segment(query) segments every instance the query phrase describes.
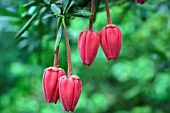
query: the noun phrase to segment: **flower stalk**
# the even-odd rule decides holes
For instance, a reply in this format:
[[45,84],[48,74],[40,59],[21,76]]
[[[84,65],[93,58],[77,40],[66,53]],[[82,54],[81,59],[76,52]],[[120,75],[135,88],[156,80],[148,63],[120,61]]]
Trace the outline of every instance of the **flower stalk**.
[[91,12],[93,15],[91,16],[90,16],[89,29],[91,32],[92,30],[92,28],[94,19],[94,12],[95,4],[95,0],[92,0],[91,11]]
[[64,18],[63,17],[62,22],[64,28],[64,32],[66,40],[67,54],[68,68],[68,76],[71,76],[72,74],[72,64],[71,60],[70,47],[68,36],[68,35],[65,22]]
[[53,67],[58,67],[58,59],[59,47],[57,48],[56,49],[54,57],[54,60]]
[[106,8],[107,16],[108,24],[112,24],[111,17],[110,18],[110,13],[108,4],[108,0],[105,0]]

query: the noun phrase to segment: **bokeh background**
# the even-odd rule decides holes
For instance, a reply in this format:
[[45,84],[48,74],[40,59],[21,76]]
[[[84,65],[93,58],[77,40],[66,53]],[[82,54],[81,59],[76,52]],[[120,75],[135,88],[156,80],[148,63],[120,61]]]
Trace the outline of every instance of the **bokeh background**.
[[[119,59],[115,61],[108,61],[105,56],[100,46],[98,52],[92,67],[82,66],[81,60],[78,52],[77,41],[79,33],[88,27],[89,19],[87,18],[77,18],[70,20],[67,26],[70,40],[73,69],[73,73],[79,76],[83,83],[83,88],[81,96],[74,112],[77,113],[170,113],[170,0],[148,0],[148,2],[143,5],[137,4],[135,0],[109,0],[112,22],[121,28],[123,36],[123,43]],[[38,7],[34,6],[22,6],[32,0],[1,0],[0,3],[0,113],[65,113],[60,101],[60,100],[55,104],[49,104],[45,102],[42,86],[42,78],[44,69],[53,65],[54,49],[55,41],[56,19],[51,18],[46,20],[43,23],[40,19],[44,13],[50,13],[41,11],[26,32],[17,40],[14,38],[16,34],[36,11]],[[106,16],[104,3],[102,0],[95,18],[93,29],[99,32],[103,27],[107,25],[107,18]],[[60,45],[59,67],[60,67],[67,71],[67,64],[65,38],[63,38]],[[76,2],[80,7],[90,9],[90,0],[76,0]]]

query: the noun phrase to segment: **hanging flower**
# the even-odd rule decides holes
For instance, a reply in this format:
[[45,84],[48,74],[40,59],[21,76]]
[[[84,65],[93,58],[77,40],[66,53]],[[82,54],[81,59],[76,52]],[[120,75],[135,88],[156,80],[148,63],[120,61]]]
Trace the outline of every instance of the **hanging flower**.
[[100,33],[100,39],[101,37],[100,41],[101,45],[106,57],[107,57],[108,60],[116,60],[118,58],[120,51],[122,43],[122,35],[121,31],[116,25],[112,24],[110,14],[108,3],[108,0],[105,0],[106,7],[106,11],[107,15],[108,25],[101,30]]
[[79,77],[75,75],[72,75],[68,77],[64,76],[60,77],[59,80],[59,91],[60,99],[65,110],[67,111],[71,111],[73,112],[76,105],[79,99],[81,93],[82,87],[82,83]]
[[93,62],[97,54],[98,49],[100,42],[100,36],[97,31],[93,31],[92,28],[94,19],[94,12],[95,4],[95,0],[92,0],[91,11],[91,12],[93,15],[91,16],[90,17],[89,25],[89,29],[82,31],[79,36],[78,41],[78,47],[80,55],[83,65],[87,65],[90,66]]
[[46,101],[50,103],[50,102],[55,103],[57,103],[58,97],[59,99],[59,93],[58,82],[58,78],[62,77],[60,76],[64,76],[66,75],[64,70],[60,68],[54,67],[50,67],[46,69],[45,70],[43,76],[43,84],[44,94]]
[[95,31],[85,30],[81,32],[78,39],[78,47],[80,54],[80,55],[83,65],[86,65],[90,66],[93,62],[97,54],[98,49],[100,41],[100,37],[98,33]]
[[103,50],[108,60],[112,60],[110,59],[116,60],[118,58],[120,51],[122,43],[122,35],[120,29],[116,26],[112,24],[108,24],[107,26],[102,29],[100,33],[101,37],[100,42]]
[[65,110],[67,111],[71,111],[73,112],[76,105],[79,99],[81,93],[82,87],[82,83],[79,77],[75,75],[72,75],[72,66],[71,59],[70,46],[69,42],[68,35],[65,23],[65,22],[64,18],[62,21],[64,29],[64,32],[66,40],[67,52],[68,69],[68,78],[67,76],[63,76],[59,78],[59,93],[60,99]]

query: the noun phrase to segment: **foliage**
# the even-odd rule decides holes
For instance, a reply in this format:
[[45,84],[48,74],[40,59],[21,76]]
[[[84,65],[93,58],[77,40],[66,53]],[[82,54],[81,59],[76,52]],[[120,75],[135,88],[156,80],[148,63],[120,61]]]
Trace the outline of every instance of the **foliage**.
[[[112,22],[121,28],[123,35],[123,45],[119,59],[115,61],[107,61],[100,46],[96,59],[91,67],[82,66],[77,47],[77,39],[80,32],[84,29],[88,27],[89,18],[72,18],[72,20],[68,21],[68,31],[70,39],[73,65],[73,72],[80,77],[83,83],[83,87],[82,94],[75,110],[75,113],[142,113],[169,113],[170,97],[170,43],[170,2],[167,0],[148,0],[148,2],[143,5],[136,4],[134,0],[130,0],[114,1],[110,0],[110,7],[112,19]],[[46,103],[43,95],[42,82],[42,75],[45,68],[51,66],[53,62],[57,20],[56,18],[50,18],[43,20],[48,14],[53,14],[48,5],[48,0],[37,0],[33,1],[27,0],[19,0],[15,1],[9,0],[1,0],[0,5],[0,41],[1,45],[0,52],[1,59],[0,60],[0,112],[3,113],[57,113],[62,113],[66,112],[62,108],[60,100],[56,105]],[[99,32],[107,23],[104,3],[102,0],[96,9],[98,12],[95,16],[95,22],[93,28]],[[62,67],[67,70],[66,50],[65,39],[62,39],[60,46],[59,67]],[[83,10],[90,11],[90,0],[75,0],[74,11]],[[19,33],[21,37],[16,40],[13,39],[18,31],[25,28],[25,25],[28,29],[21,33]],[[51,0],[52,4],[55,0]],[[66,5],[67,1],[62,5]],[[25,23],[29,24],[27,27]],[[37,8],[42,7],[40,10]]]

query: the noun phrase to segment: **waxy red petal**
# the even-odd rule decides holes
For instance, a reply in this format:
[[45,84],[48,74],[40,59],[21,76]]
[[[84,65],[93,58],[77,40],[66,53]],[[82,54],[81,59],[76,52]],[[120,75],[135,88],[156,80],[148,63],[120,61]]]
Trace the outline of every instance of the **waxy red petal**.
[[[65,110],[67,111],[66,105],[64,100],[65,96],[64,98],[65,95],[62,93],[65,93],[65,89],[67,88],[65,88],[67,84],[67,77],[65,76],[61,77],[59,79],[59,93],[60,99]],[[63,88],[60,88],[61,87]]]
[[68,78],[66,77],[61,77],[59,80],[59,93],[60,99],[65,110],[68,111],[68,109],[66,105],[67,103],[65,101],[66,97],[66,93],[65,90],[66,92]]
[[120,29],[116,26],[112,24],[110,24],[108,25],[102,29],[100,33],[101,37],[100,41],[101,45],[106,57],[107,57],[108,60],[113,60],[111,59],[116,60],[118,58],[120,51],[122,43],[122,35]]
[[74,94],[73,100],[74,98],[72,105],[71,111],[74,111],[74,109],[79,99],[82,89],[82,81],[81,83],[80,79],[75,79],[74,83],[75,81]]
[[86,36],[87,32],[85,29],[84,31],[80,33],[78,40],[78,47],[80,54],[81,60],[82,58],[82,62],[84,65],[85,61],[84,63],[85,59],[85,50],[86,40]]
[[101,37],[100,41],[102,48],[105,54],[108,59],[110,58],[109,51],[107,38],[106,34],[106,30],[107,29],[103,28],[100,33],[101,36],[100,39]]
[[93,62],[97,54],[98,49],[100,41],[100,37],[98,33],[95,31],[85,30],[81,32],[78,39],[78,47],[80,54],[80,55],[83,65],[86,65],[90,66]]
[[93,31],[90,38],[91,38],[91,41],[89,47],[89,57],[86,59],[90,60],[85,62],[88,62],[88,65],[91,65],[95,58],[97,54],[100,41],[100,37],[98,33],[94,31]]
[[65,76],[65,74],[64,70],[60,69],[62,68],[51,67],[46,69],[45,70],[43,76],[43,83],[44,95],[47,102],[51,102],[56,103],[58,99],[59,95],[58,84],[58,78],[62,76]]
[[77,103],[81,93],[82,88],[82,84],[79,77],[78,77],[74,75],[71,76],[67,78],[68,77],[61,77],[59,80],[59,91],[60,99],[65,110],[68,111],[74,111],[74,109]]
[[66,91],[67,97],[66,99],[67,103],[66,101],[67,104],[66,105],[69,111],[70,110],[71,110],[73,99],[74,93],[74,89],[73,91],[74,87],[74,80],[70,77],[68,78],[67,89],[67,93]]
[[122,44],[122,37],[121,39],[122,35],[121,30],[118,28],[117,27],[118,33],[118,38],[119,36],[118,43],[117,48],[118,46],[118,48],[116,53],[117,57],[119,56]]
[[118,38],[118,33],[116,29],[117,28],[112,27],[108,27],[110,28],[107,28],[107,36],[109,49],[110,55],[110,59],[112,59],[116,60],[117,59],[116,52],[118,48],[117,45],[118,47],[118,40],[119,36]]
[[55,73],[52,73],[51,77],[50,86],[50,99],[52,102],[56,102],[58,98],[58,90],[57,92],[58,89],[57,84],[59,83],[55,81],[58,81],[58,77],[57,78],[56,73],[58,75],[58,72]]
[[86,37],[85,50],[85,64],[84,65],[86,65],[86,64],[89,65],[90,63],[90,58],[91,56],[90,51],[92,51],[90,47],[91,47],[91,42],[92,44],[91,40],[92,42],[91,37],[91,32],[87,31]]

